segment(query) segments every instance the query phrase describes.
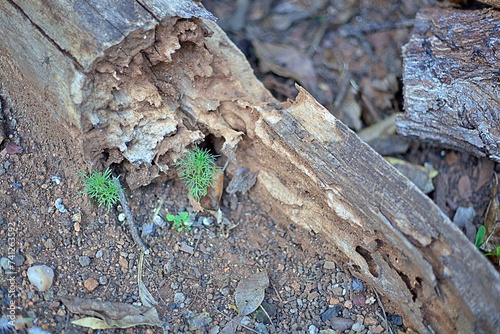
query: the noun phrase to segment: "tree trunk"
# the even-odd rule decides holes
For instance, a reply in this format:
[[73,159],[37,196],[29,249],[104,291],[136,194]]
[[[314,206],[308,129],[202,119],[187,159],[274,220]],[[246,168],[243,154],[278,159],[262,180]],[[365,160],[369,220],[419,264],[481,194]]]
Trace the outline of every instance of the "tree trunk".
[[[301,88],[295,102],[279,104],[254,76],[252,70],[241,53],[214,22],[193,17],[187,20],[154,11],[167,3],[158,0],[146,8],[138,6],[135,18],[101,15],[91,8],[74,17],[68,13],[77,9],[60,0],[57,7],[38,7],[34,4],[14,5],[12,1],[0,4],[1,28],[7,36],[0,43],[0,79],[18,106],[28,107],[66,121],[68,132],[81,136],[81,148],[87,160],[106,165],[121,163],[128,171],[126,179],[131,189],[147,184],[159,173],[170,173],[169,165],[186,146],[210,136],[221,153],[230,159],[228,174],[243,166],[259,172],[256,187],[251,191],[264,203],[271,203],[276,218],[287,224],[292,223],[312,229],[327,238],[338,247],[353,272],[373,286],[404,314],[405,324],[421,333],[443,332],[494,332],[500,324],[500,314],[493,309],[500,297],[499,274],[430,200]],[[111,3],[104,9],[124,14]],[[114,35],[105,31],[121,27],[121,34]],[[76,25],[72,28],[53,27],[57,25]],[[75,46],[62,43],[73,39]],[[97,34],[92,32],[95,26],[100,27]],[[211,17],[203,10],[201,16]]]
[[421,11],[416,18],[413,36],[403,50],[404,64],[403,76],[405,107],[405,114],[396,121],[398,132],[404,135],[416,137],[420,140],[433,142],[437,145],[464,151],[480,157],[487,157],[500,163],[500,87],[498,83],[500,60],[498,53],[500,46],[500,12],[495,10],[463,10],[451,8],[444,8],[439,10],[429,9]]

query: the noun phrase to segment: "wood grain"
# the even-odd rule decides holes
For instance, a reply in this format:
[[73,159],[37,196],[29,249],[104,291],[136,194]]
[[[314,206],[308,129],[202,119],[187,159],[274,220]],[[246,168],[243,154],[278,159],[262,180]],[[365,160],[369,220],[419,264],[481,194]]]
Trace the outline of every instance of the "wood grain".
[[410,41],[403,49],[404,65],[403,73],[405,114],[396,121],[398,133],[434,143],[439,146],[460,150],[482,157],[486,156],[495,161],[500,163],[500,87],[498,80],[500,61],[498,54],[500,47],[500,12],[495,10],[463,10],[452,8],[443,8],[439,10],[429,9],[421,11],[416,18],[414,32]]

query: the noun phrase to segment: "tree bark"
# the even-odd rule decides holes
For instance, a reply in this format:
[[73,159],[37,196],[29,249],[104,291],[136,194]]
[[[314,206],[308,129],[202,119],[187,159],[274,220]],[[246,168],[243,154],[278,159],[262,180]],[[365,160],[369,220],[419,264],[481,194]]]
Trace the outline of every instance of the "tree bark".
[[[68,132],[79,135],[85,159],[104,164],[120,163],[125,167],[127,183],[132,189],[147,184],[160,172],[172,176],[169,166],[186,146],[211,136],[215,149],[231,160],[226,173],[233,174],[237,167],[247,167],[253,172],[259,172],[256,187],[249,191],[264,203],[271,203],[274,217],[285,224],[293,223],[320,233],[338,247],[351,270],[387,297],[386,302],[403,312],[405,324],[421,333],[446,332],[470,333],[475,331],[494,332],[500,324],[500,314],[493,309],[500,297],[499,274],[428,198],[301,88],[296,100],[279,104],[256,78],[243,55],[214,22],[197,18],[168,17],[153,11],[154,4],[143,15],[144,21],[123,35],[81,33],[89,48],[61,46],[64,41],[77,40],[81,30],[61,30],[35,23],[35,9],[4,2],[0,4],[1,27],[7,36],[0,42],[0,79],[18,106],[33,107],[58,120],[66,120]],[[90,29],[92,21],[106,17],[95,12],[80,17],[82,31]],[[36,8],[64,20],[65,1],[59,0],[60,8]],[[51,56],[50,64],[40,64],[39,57]],[[108,26],[104,21],[99,27],[119,26],[118,22]],[[107,7],[113,13],[114,2]],[[24,85],[31,89],[22,91]]]
[[500,12],[495,10],[463,10],[452,8],[443,8],[439,10],[433,9],[422,10],[416,17],[414,33],[409,42],[403,49],[404,65],[403,75],[405,115],[396,120],[398,132],[407,136],[412,136],[424,141],[429,141],[437,145],[468,152],[479,157],[487,157],[500,163],[500,87],[498,83],[498,70],[500,66],[499,48]]

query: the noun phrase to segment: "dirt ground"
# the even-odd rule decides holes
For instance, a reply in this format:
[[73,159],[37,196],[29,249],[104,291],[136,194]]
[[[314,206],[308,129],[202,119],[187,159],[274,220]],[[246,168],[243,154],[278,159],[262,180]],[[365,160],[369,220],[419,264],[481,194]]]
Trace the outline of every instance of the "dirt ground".
[[[321,236],[292,225],[277,224],[256,190],[231,196],[223,193],[221,210],[234,226],[225,234],[208,213],[195,213],[187,198],[187,190],[178,179],[159,178],[151,185],[126,193],[130,206],[151,253],[145,256],[142,279],[157,303],[156,308],[164,327],[141,326],[123,330],[93,331],[70,323],[83,316],[71,313],[59,298],[71,296],[140,305],[137,280],[140,253],[132,239],[126,223],[117,219],[123,210],[119,207],[108,211],[98,207],[83,194],[81,172],[88,171],[88,165],[77,149],[80,138],[70,138],[50,116],[16,107],[15,101],[9,101],[9,92],[2,89],[0,118],[5,136],[0,147],[0,255],[14,261],[14,275],[3,269],[0,295],[2,300],[1,313],[6,319],[12,299],[16,307],[16,327],[12,332],[24,333],[36,327],[51,333],[182,333],[186,332],[219,333],[236,314],[235,293],[238,283],[259,271],[266,272],[270,282],[264,297],[264,312],[260,309],[246,317],[236,331],[247,333],[387,333],[388,329],[406,331],[397,309],[385,305],[385,298],[379,299],[374,289],[353,277],[338,256],[338,251]],[[204,1],[205,6],[219,18],[219,23],[252,63],[259,78],[279,99],[293,98],[296,93],[293,83],[298,81],[332,112],[356,132],[402,110],[401,83],[401,48],[410,38],[413,18],[420,7],[437,5],[434,1],[273,1],[250,1]],[[476,213],[467,235],[474,235],[476,226],[482,224],[493,186],[492,174],[499,169],[491,161],[411,141],[409,148],[392,155],[417,164],[430,163],[440,173],[434,180],[434,190],[429,194],[451,219],[459,207],[473,207]],[[27,269],[34,264],[45,264],[55,271],[54,283],[48,291],[38,292],[27,280]],[[176,232],[165,219],[165,213],[178,213],[187,210],[196,222],[192,231]],[[284,44],[293,47],[285,52],[294,56],[285,66],[278,50]],[[310,59],[307,66],[298,66],[305,58]],[[12,254],[9,238],[15,238]],[[15,289],[15,299],[10,298],[10,289]],[[124,173],[117,165],[114,174]]]

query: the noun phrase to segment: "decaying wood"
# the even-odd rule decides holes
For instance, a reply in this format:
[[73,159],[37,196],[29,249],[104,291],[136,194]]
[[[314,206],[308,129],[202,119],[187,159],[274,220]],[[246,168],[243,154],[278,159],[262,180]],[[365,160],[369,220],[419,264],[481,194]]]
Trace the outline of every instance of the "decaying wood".
[[[54,118],[68,120],[68,131],[81,134],[82,151],[87,159],[105,164],[120,163],[127,169],[126,181],[132,189],[148,183],[160,173],[170,173],[169,165],[187,145],[211,136],[216,150],[231,160],[226,173],[235,175],[237,168],[244,167],[258,173],[256,186],[249,191],[264,203],[271,203],[276,219],[306,227],[320,233],[338,247],[353,272],[373,286],[387,298],[387,302],[403,312],[405,324],[421,333],[449,333],[494,332],[500,324],[500,314],[492,307],[500,298],[500,276],[433,203],[301,88],[295,101],[279,104],[254,76],[243,55],[214,22],[195,18],[164,17],[160,23],[144,22],[153,28],[139,27],[107,49],[94,49],[97,44],[89,34],[89,50],[65,50],[53,41],[47,41],[48,34],[27,17],[28,8],[22,10],[8,2],[0,4],[1,15],[9,14],[20,26],[9,25],[7,31],[27,38],[27,44],[39,38],[32,52],[22,39],[16,45],[11,35],[0,44],[0,79],[18,105],[29,104],[17,88],[23,83],[46,88],[53,98],[48,102],[38,95],[48,110],[56,108]],[[51,51],[52,66],[63,70],[45,70],[29,78],[30,62]],[[95,56],[94,61],[80,62],[80,51]],[[20,56],[19,48],[29,53],[16,65],[12,56]],[[27,92],[33,102],[37,92]]]
[[500,12],[496,10],[464,10],[452,8],[443,8],[439,10],[433,9],[422,10],[416,17],[414,32],[410,42],[403,48],[404,66],[403,74],[405,115],[396,122],[399,134],[416,137],[420,140],[430,141],[442,146],[468,152],[480,157],[486,156],[495,161],[500,163],[500,86],[498,80],[500,64],[499,52],[500,48]]

